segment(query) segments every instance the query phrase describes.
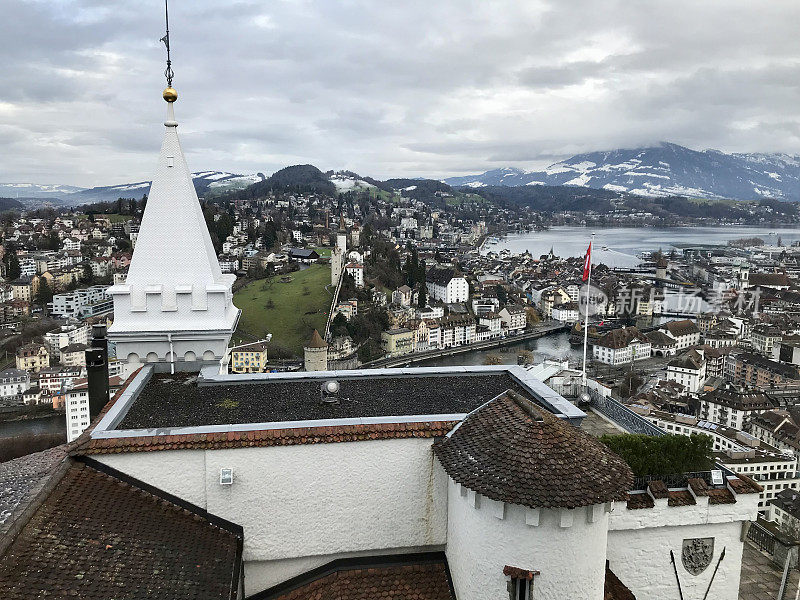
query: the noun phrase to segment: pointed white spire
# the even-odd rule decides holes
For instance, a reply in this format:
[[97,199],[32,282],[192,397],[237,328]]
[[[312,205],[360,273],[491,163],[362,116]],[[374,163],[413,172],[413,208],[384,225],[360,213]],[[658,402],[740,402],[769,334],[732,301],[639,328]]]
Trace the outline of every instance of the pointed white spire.
[[197,285],[220,284],[223,278],[190,173],[183,154],[177,132],[178,124],[174,116],[174,104],[169,102],[166,124],[166,130],[155,175],[153,179],[127,279],[128,285],[173,285],[190,284]]
[[236,275],[222,273],[177,133],[173,104],[178,95],[169,87],[163,95],[168,104],[165,135],[126,281],[109,289],[114,301],[114,322],[109,331],[109,338],[116,343],[118,359],[130,362],[159,362],[190,369],[222,358],[241,312],[233,305],[231,288]]

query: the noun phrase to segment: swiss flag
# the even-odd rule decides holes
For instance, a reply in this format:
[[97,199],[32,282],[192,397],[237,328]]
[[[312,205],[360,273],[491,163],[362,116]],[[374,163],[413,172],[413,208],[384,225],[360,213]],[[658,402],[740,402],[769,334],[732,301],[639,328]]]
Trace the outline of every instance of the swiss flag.
[[591,259],[592,243],[590,242],[589,246],[586,253],[585,258],[583,274],[582,280],[585,282],[588,280],[591,266]]

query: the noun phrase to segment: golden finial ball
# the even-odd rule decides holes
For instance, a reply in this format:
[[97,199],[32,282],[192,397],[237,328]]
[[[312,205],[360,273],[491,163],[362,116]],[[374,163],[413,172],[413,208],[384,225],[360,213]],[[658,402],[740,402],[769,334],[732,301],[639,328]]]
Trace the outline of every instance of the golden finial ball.
[[164,100],[170,103],[175,102],[178,97],[177,92],[173,87],[169,87],[164,90],[163,95]]

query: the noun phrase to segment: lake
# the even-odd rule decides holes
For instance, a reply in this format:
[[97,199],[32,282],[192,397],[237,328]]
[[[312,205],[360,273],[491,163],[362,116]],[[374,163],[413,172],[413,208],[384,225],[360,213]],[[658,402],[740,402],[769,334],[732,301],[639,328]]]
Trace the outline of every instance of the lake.
[[[636,255],[644,251],[680,249],[679,245],[726,245],[729,240],[748,237],[758,237],[763,239],[767,245],[777,245],[777,236],[781,237],[782,244],[787,245],[800,240],[800,228],[782,229],[741,226],[650,228],[610,228],[554,227],[545,231],[509,235],[501,239],[498,244],[484,244],[483,253],[507,249],[516,255],[527,250],[535,257],[548,253],[551,248],[558,257],[579,257],[585,254],[592,231],[595,235],[594,263],[601,262],[611,267],[632,267],[640,263]],[[602,250],[605,245],[609,250]]]

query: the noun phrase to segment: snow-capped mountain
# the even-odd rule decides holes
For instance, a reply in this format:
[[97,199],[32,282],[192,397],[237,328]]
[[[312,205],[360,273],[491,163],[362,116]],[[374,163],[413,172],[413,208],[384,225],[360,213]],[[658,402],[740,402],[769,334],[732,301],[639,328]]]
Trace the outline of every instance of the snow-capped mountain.
[[527,172],[509,168],[489,171],[481,175],[449,178],[443,181],[453,186],[481,187],[488,185],[518,186],[523,185],[572,185],[652,196],[679,195],[706,198],[725,198],[747,200],[769,197],[800,201],[800,157],[781,154],[730,154],[714,150],[697,151],[671,143],[663,142],[657,146],[580,154],[552,165],[541,171]]
[[[72,194],[58,196],[62,203],[69,205],[77,205],[108,201],[114,201],[121,197],[126,198],[140,198],[150,190],[150,181],[109,186],[103,186],[80,190]],[[227,191],[245,188],[254,183],[263,179],[263,175],[241,175],[217,171],[204,171],[191,174],[193,179],[198,195],[222,193]]]
[[442,181],[453,187],[463,186],[472,187],[497,186],[508,186],[525,185],[518,182],[527,175],[525,171],[519,169],[508,167],[487,171],[481,175],[475,176],[451,177]]
[[50,185],[46,184],[22,183],[0,183],[0,197],[11,198],[36,198],[49,199],[58,198],[67,194],[79,192],[85,189],[80,187],[54,184]]

